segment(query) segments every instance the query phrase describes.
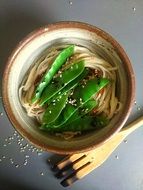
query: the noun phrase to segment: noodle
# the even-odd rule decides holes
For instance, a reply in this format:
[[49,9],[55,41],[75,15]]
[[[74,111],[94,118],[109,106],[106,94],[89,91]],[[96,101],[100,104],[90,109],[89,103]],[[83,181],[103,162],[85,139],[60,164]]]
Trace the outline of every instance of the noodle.
[[[116,88],[116,74],[117,66],[113,66],[96,53],[91,52],[89,49],[83,47],[77,46],[75,46],[75,50],[74,55],[70,57],[60,70],[55,76],[56,77],[60,75],[60,72],[64,71],[66,69],[73,63],[83,60],[85,61],[85,66],[93,71],[95,73],[88,78],[95,78],[95,75],[105,78],[109,79],[111,82],[110,84],[106,86],[103,90],[96,94],[93,98],[98,101],[98,106],[96,109],[96,114],[104,114],[110,120],[113,116],[115,114],[121,109],[122,105],[119,101],[115,94]],[[41,107],[38,103],[39,102],[32,103],[31,100],[37,85],[40,80],[45,73],[50,67],[52,63],[59,53],[65,46],[57,46],[59,47],[49,49],[44,51],[43,53],[34,63],[29,69],[23,80],[19,89],[19,95],[20,101],[22,105],[25,109],[27,113],[28,116],[31,117],[36,118],[36,119],[41,125],[42,121],[42,117],[45,110],[45,106]],[[75,135],[80,133],[81,132],[76,132],[69,131],[60,134],[56,134],[59,136],[63,135],[67,139],[72,137]]]

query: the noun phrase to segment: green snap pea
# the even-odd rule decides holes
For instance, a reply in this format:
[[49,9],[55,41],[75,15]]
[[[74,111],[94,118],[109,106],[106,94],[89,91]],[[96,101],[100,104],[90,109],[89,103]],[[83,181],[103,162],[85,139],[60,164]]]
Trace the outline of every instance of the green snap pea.
[[72,45],[68,47],[61,51],[53,63],[51,67],[46,73],[42,79],[39,85],[37,86],[36,91],[32,100],[32,102],[34,102],[38,100],[39,100],[40,97],[44,89],[51,81],[53,77],[58,71],[65,62],[66,62],[67,58],[69,58],[74,52],[74,47],[76,46]]
[[92,124],[94,120],[94,118],[90,116],[84,116],[83,118],[79,118],[75,120],[69,124],[61,128],[62,127],[57,128],[49,127],[46,126],[48,125],[43,125],[39,128],[42,130],[53,133],[57,132],[58,133],[69,131],[75,132],[80,131],[80,132],[89,131],[96,129],[96,127]]
[[80,117],[68,124],[63,127],[55,128],[51,127],[47,127],[47,125],[42,125],[41,128],[42,130],[47,131],[53,133],[57,132],[58,133],[64,132],[67,131],[77,132],[78,131],[82,132],[87,131],[96,130],[100,129],[104,127],[109,124],[109,119],[101,114],[102,115],[98,115],[95,117],[86,115],[83,117],[82,118]]
[[90,100],[86,102],[83,106],[79,107],[79,109],[77,109],[74,113],[68,120],[66,124],[67,125],[74,121],[75,120],[79,119],[90,112],[91,111],[97,106],[97,102],[94,100]]
[[71,116],[79,109],[79,107],[83,106],[87,101],[91,99],[93,95],[94,95],[107,85],[109,82],[109,80],[104,78],[98,78],[100,79],[95,79],[89,80],[86,84],[84,88],[83,88],[80,86],[75,89],[75,93],[74,91],[73,97],[76,101],[77,107],[72,110],[72,109],[69,108],[71,107],[70,103],[67,103],[67,104],[61,113],[61,114],[57,120],[52,124],[54,128],[55,127],[59,127],[66,123]]
[[49,105],[44,114],[42,119],[43,123],[49,124],[50,123],[56,120],[61,113],[63,109],[66,104],[67,98],[68,98],[68,94],[68,93],[61,96],[59,96],[59,98],[54,102],[50,104]]
[[66,93],[70,90],[76,87],[83,78],[84,80],[84,77],[88,74],[88,70],[86,68],[79,76],[68,84],[62,89],[51,98],[51,101],[55,100],[56,99],[57,99],[58,94],[62,95],[62,94]]
[[[84,61],[79,61],[81,62],[78,62],[74,64],[66,70],[59,76],[61,77],[57,77],[53,82],[54,83],[51,83],[47,86],[46,87],[44,90],[40,99],[40,105],[42,105],[55,95],[57,94],[69,84],[69,86],[67,88],[68,90],[70,85],[70,87],[71,89],[71,87],[76,85],[76,83],[78,83],[80,79],[80,77],[72,83],[71,82],[78,77],[84,70]],[[70,84],[71,83],[71,86]]]

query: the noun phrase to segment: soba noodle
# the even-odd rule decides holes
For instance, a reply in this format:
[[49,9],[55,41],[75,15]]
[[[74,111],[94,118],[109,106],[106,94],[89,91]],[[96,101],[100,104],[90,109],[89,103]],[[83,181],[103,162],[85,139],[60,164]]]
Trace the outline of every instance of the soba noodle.
[[[116,72],[118,68],[115,66],[111,66],[113,65],[106,60],[105,60],[95,52],[92,52],[86,48],[85,47],[75,46],[74,54],[71,56],[56,75],[57,76],[61,74],[59,73],[65,70],[65,69],[69,67],[69,65],[84,59],[85,65],[88,68],[94,73],[89,76],[89,79],[95,78],[95,76],[110,79],[111,83],[110,83],[102,90],[93,97],[96,100],[98,100],[98,106],[93,112],[97,115],[102,113],[103,114],[109,119],[111,119],[115,113],[116,113],[120,110],[121,106],[121,104],[116,96]],[[63,48],[67,47],[65,46],[58,46],[58,47],[45,50],[40,57],[36,60],[35,61],[29,69],[23,80],[19,89],[19,95],[20,101],[22,105],[25,109],[27,113],[28,116],[36,119],[39,123],[40,125],[42,122],[42,118],[43,114],[45,111],[45,107],[40,106],[37,102],[32,103],[31,99],[33,95],[36,88],[36,86],[41,79],[44,74],[50,67],[54,60]],[[76,132],[69,132],[68,138],[69,137],[75,136],[73,135],[78,133]],[[67,132],[64,134],[68,134]]]

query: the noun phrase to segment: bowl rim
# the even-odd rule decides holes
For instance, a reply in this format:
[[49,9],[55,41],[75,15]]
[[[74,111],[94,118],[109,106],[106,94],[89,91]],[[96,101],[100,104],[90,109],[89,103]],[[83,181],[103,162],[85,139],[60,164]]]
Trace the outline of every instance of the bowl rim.
[[[62,22],[58,22],[51,24],[46,25],[35,30],[29,34],[22,40],[21,40],[12,52],[8,59],[4,70],[2,82],[2,96],[4,108],[9,119],[16,130],[26,139],[31,143],[36,146],[46,151],[49,151],[54,153],[63,154],[71,154],[78,153],[91,150],[101,145],[107,141],[114,135],[121,130],[128,118],[131,111],[135,96],[135,77],[131,63],[127,55],[124,50],[121,46],[111,35],[99,28],[90,24],[81,22],[73,21],[60,21]],[[7,90],[8,79],[9,73],[14,61],[18,54],[24,47],[26,45],[34,39],[43,34],[49,32],[59,29],[64,29],[62,28],[66,29],[67,28],[84,29],[90,32],[91,32],[95,33],[103,38],[107,41],[111,43],[120,57],[123,62],[126,63],[126,67],[128,71],[128,81],[130,85],[130,96],[127,100],[126,107],[126,109],[124,113],[126,115],[121,115],[120,121],[118,122],[118,126],[113,128],[101,139],[95,144],[93,143],[84,148],[79,149],[78,147],[74,147],[69,150],[66,150],[62,148],[57,148],[50,146],[48,146],[42,143],[26,131],[25,131],[17,120],[11,108],[8,95],[8,88]]]

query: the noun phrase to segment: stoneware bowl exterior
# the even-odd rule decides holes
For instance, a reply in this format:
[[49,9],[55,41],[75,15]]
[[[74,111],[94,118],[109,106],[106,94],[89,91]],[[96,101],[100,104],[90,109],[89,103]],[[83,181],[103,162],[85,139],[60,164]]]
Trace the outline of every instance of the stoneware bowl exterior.
[[[35,31],[29,35],[21,42],[18,45],[14,51],[9,58],[6,66],[3,78],[3,101],[6,112],[11,122],[15,128],[24,138],[28,139],[31,143],[40,148],[44,150],[61,154],[70,154],[77,153],[85,151],[90,150],[104,143],[123,127],[130,113],[134,98],[135,89],[134,84],[134,74],[132,69],[131,64],[125,52],[118,42],[112,38],[109,34],[98,28],[85,23],[75,22],[61,22],[46,26]],[[67,141],[60,138],[43,132],[39,130],[35,123],[32,119],[28,117],[25,111],[21,105],[19,100],[18,91],[20,84],[25,74],[29,68],[35,58],[37,58],[44,49],[53,46],[59,45],[60,44],[78,44],[87,47],[92,51],[96,51],[103,57],[108,60],[114,65],[118,66],[117,81],[117,93],[119,98],[123,105],[121,111],[114,116],[109,125],[102,129],[98,131],[90,132],[84,135],[79,136]]]

